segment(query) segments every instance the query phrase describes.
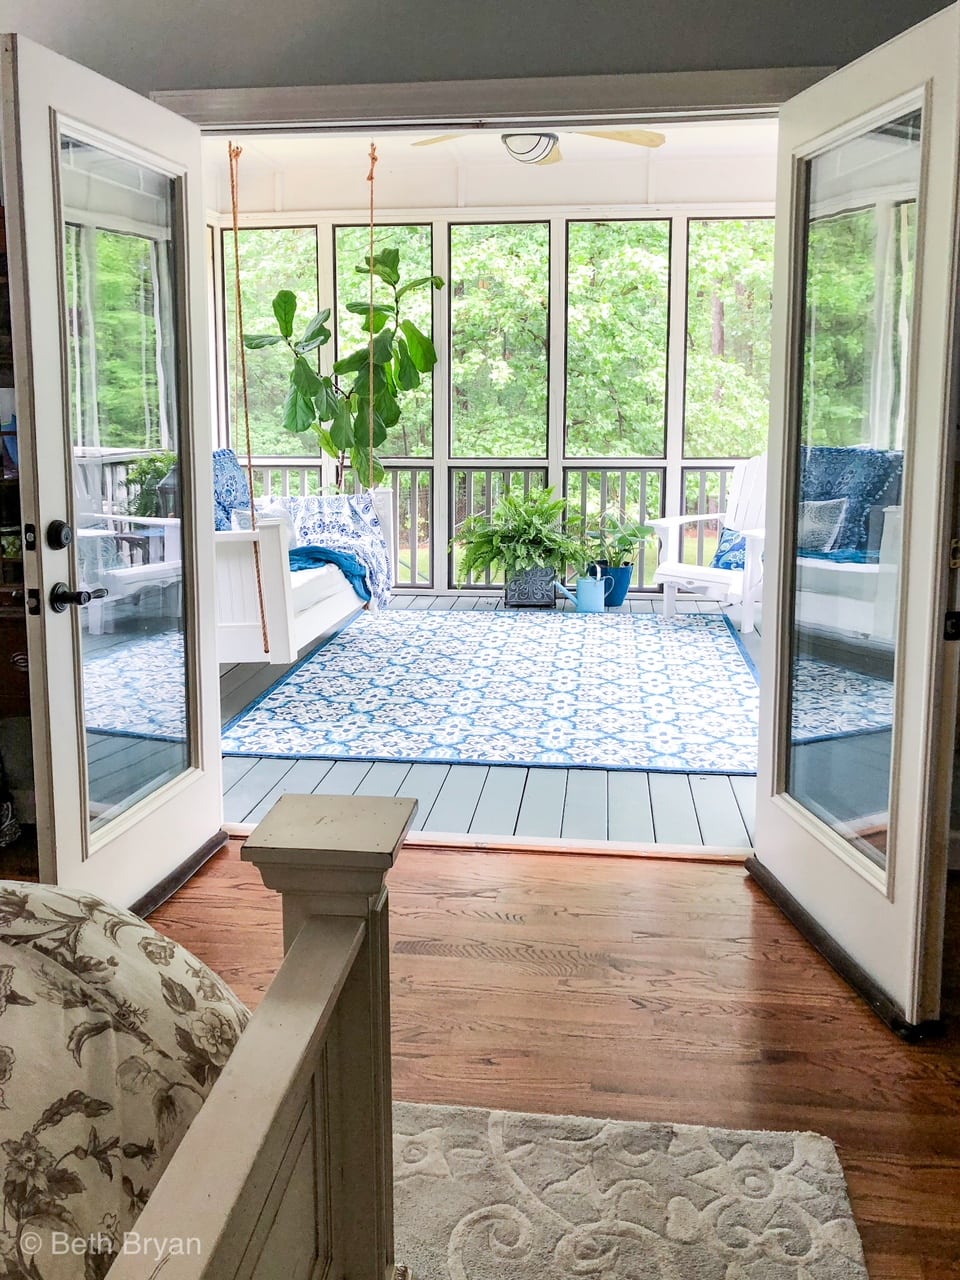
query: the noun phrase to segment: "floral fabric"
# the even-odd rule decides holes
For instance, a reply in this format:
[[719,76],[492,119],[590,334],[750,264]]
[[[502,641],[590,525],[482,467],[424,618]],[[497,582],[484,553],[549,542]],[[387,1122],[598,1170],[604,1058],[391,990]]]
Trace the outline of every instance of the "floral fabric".
[[814,446],[801,448],[800,498],[803,503],[844,498],[848,501],[831,552],[838,560],[849,561],[857,558],[862,562],[876,561],[878,548],[871,544],[871,517],[875,510],[900,503],[903,468],[903,451],[851,447]]
[[232,449],[221,449],[213,452],[214,524],[215,530],[222,531],[232,529],[232,514],[235,509],[250,508],[250,492],[248,479]]
[[[3,1163],[3,1215],[0,1224],[0,1280],[58,1280],[62,1275],[97,1280],[105,1274],[190,1123],[221,1072],[250,1015],[219,978],[182,947],[157,933],[140,919],[93,896],[15,882],[0,882],[0,1145]],[[82,1242],[66,1255],[55,1246],[63,1239]]]
[[711,567],[723,569],[732,569],[743,570],[745,566],[746,541],[744,536],[739,531],[723,526],[721,532],[716,551],[711,563]]
[[264,508],[264,514],[286,513],[293,521],[295,536],[293,544],[297,548],[315,546],[353,555],[364,566],[373,604],[385,608],[393,585],[392,565],[387,551],[382,528],[372,497],[367,492],[355,495],[339,494],[319,496],[299,496],[271,499],[269,509]]

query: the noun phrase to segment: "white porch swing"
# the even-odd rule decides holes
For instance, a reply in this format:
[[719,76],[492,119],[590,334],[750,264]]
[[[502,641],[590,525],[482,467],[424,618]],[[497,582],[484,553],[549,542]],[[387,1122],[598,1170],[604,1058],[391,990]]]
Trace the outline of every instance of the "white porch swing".
[[[303,649],[338,631],[365,606],[338,566],[326,564],[293,572],[290,567],[291,521],[258,516],[254,496],[252,454],[240,274],[239,225],[237,177],[240,148],[229,145],[235,264],[235,296],[237,347],[245,427],[245,479],[250,528],[221,530],[215,533],[217,642],[219,662],[292,664]],[[371,394],[369,497],[378,518],[392,571],[396,562],[394,498],[392,489],[373,486],[373,398]],[[370,253],[373,257],[375,145],[370,146]],[[370,275],[370,304],[373,308],[373,279]],[[349,504],[349,495],[337,493],[336,497]],[[371,346],[375,330],[370,325]]]

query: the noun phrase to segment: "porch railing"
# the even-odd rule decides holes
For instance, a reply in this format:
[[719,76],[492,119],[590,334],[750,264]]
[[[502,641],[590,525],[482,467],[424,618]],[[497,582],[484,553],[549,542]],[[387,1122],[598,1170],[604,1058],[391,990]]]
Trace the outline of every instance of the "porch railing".
[[[448,519],[450,537],[468,517],[476,515],[489,515],[507,491],[528,494],[532,489],[546,487],[547,473],[545,466],[509,466],[499,467],[495,465],[485,466],[467,466],[451,468]],[[449,554],[449,586],[461,585],[465,589],[491,589],[502,585],[502,577],[493,577],[488,569],[482,577],[469,576],[460,581],[462,550],[456,546]]]

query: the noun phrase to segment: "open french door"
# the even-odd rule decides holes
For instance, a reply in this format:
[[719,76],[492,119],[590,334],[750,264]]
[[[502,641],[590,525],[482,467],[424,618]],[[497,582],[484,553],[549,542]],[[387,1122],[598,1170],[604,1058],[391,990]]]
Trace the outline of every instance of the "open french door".
[[[950,537],[955,536],[958,85],[960,26],[956,4],[804,92],[781,109],[773,365],[756,855],[749,867],[756,877],[892,1024],[905,1033],[938,1016],[957,647],[945,639],[946,612],[955,586]],[[844,477],[832,505],[816,482],[832,469]],[[862,504],[841,551],[832,550],[856,503]]]
[[35,779],[41,878],[131,904],[217,840],[220,826],[220,765],[213,611],[197,605],[212,598],[212,513],[204,251],[199,130],[176,115],[18,36],[2,37],[2,148],[18,423]]

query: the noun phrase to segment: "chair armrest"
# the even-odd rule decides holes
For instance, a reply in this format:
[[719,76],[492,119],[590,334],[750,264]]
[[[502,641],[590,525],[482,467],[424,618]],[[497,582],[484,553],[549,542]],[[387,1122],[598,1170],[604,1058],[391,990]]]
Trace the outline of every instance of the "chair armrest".
[[680,561],[680,530],[685,525],[718,521],[722,522],[726,514],[722,512],[659,517],[648,522],[661,541],[660,558],[661,563],[665,561],[676,562]]

